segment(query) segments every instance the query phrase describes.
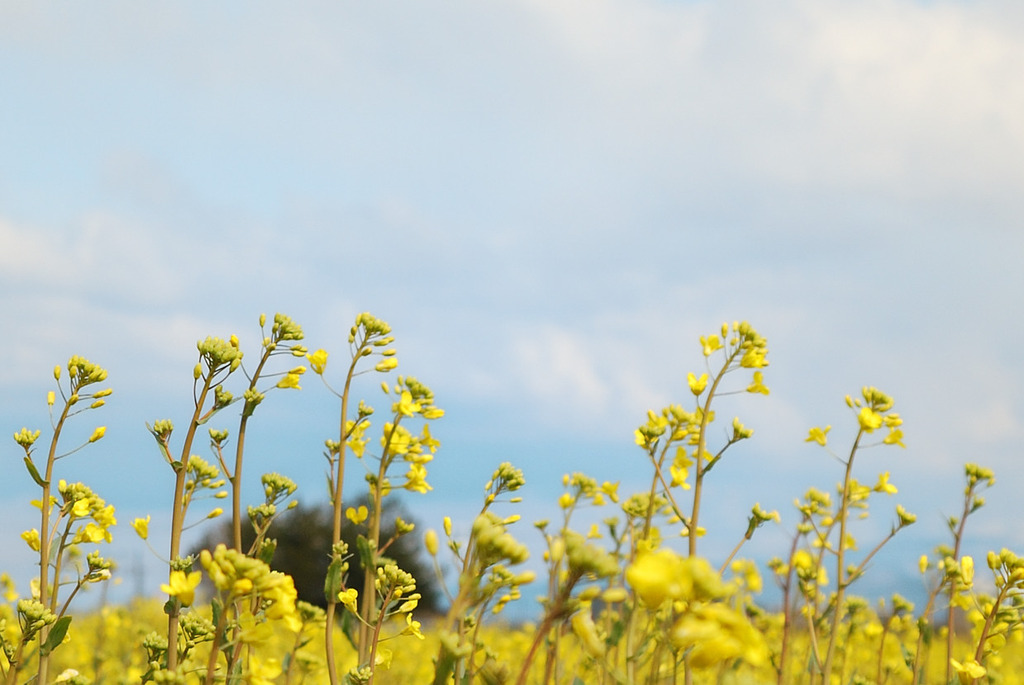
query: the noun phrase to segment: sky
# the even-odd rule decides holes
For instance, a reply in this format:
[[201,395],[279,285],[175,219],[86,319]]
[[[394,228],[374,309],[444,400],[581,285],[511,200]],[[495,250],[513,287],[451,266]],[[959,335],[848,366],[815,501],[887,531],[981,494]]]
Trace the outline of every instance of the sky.
[[[895,397],[908,447],[864,450],[854,473],[868,483],[887,470],[900,493],[878,502],[861,530],[864,549],[886,532],[899,502],[919,518],[876,563],[864,592],[915,591],[917,558],[948,538],[945,519],[961,507],[965,461],[994,468],[998,482],[968,525],[966,552],[1024,548],[1019,519],[1024,368],[1014,344],[1024,338],[1021,307],[1024,279],[1024,6],[1011,2],[781,0],[775,3],[621,0],[415,2],[0,4],[0,288],[6,363],[0,374],[0,422],[10,431],[46,427],[52,368],[78,353],[106,367],[114,392],[105,408],[77,417],[66,435],[69,447],[106,424],[106,438],[59,463],[58,477],[84,481],[118,509],[114,552],[133,591],[158,588],[174,479],[144,425],[157,419],[188,420],[197,339],[237,334],[249,358],[258,356],[260,313],[286,312],[303,326],[308,347],[332,353],[326,377],[339,379],[354,316],[368,310],[393,326],[401,372],[428,383],[446,414],[432,429],[442,444],[429,470],[433,492],[402,499],[425,530],[450,514],[464,532],[481,504],[484,483],[503,460],[523,469],[527,482],[517,535],[539,552],[540,536],[527,521],[555,517],[562,474],[580,471],[629,493],[646,488],[651,470],[632,438],[649,409],[692,402],[685,375],[705,370],[698,338],[733,320],[749,320],[769,341],[768,396],[724,396],[716,406],[725,427],[735,415],[756,432],[707,477],[702,550],[720,562],[743,532],[752,503],[781,512],[782,524],[761,530],[745,552],[762,561],[785,550],[797,520],[793,501],[811,487],[833,489],[843,465],[804,440],[811,426],[832,425],[831,442],[841,454],[856,431],[843,397],[874,385]],[[259,473],[278,470],[298,481],[303,502],[325,501],[323,440],[337,433],[338,401],[309,373],[298,392],[274,391],[253,421],[244,476],[247,501],[260,500]],[[19,537],[37,515],[28,502],[39,493],[21,464],[21,449],[9,439],[0,449],[3,468],[1,566],[27,579],[32,555]],[[373,377],[360,377],[356,393],[381,410],[387,405]],[[153,553],[134,536],[129,521],[153,515]],[[348,472],[353,496],[361,476],[357,463]]]

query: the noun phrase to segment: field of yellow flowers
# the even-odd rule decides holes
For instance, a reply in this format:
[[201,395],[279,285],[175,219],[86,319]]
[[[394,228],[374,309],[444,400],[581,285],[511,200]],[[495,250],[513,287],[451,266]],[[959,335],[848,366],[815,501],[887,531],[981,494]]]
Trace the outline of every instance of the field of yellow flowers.
[[[681,402],[650,411],[633,438],[650,466],[649,488],[629,494],[580,472],[564,475],[557,520],[529,521],[544,536],[543,573],[523,569],[529,555],[516,506],[526,479],[514,465],[502,462],[482,487],[480,509],[464,536],[456,536],[450,519],[421,538],[441,580],[448,576],[446,614],[426,616],[419,608],[418,580],[387,555],[392,544],[415,528],[404,520],[386,521],[385,499],[395,491],[426,492],[429,466],[440,445],[429,425],[444,414],[430,389],[414,377],[394,374],[398,363],[389,324],[363,312],[352,325],[342,362],[303,345],[303,328],[282,313],[259,321],[262,337],[254,360],[244,355],[238,337],[203,339],[192,376],[194,402],[184,423],[158,419],[147,427],[175,479],[166,496],[172,514],[164,600],[74,613],[74,599],[83,587],[109,581],[113,562],[102,555],[116,520],[114,507],[84,483],[63,480],[60,460],[103,439],[106,428],[98,425],[84,445],[63,446],[64,425],[100,411],[111,392],[104,368],[78,356],[54,368],[48,433],[26,427],[14,434],[28,475],[39,489],[39,525],[21,536],[39,558],[38,575],[21,594],[6,575],[0,581],[6,602],[0,605],[0,673],[8,685],[27,683],[517,683],[808,683],[1015,683],[1024,672],[1023,617],[1024,559],[1007,550],[991,551],[984,560],[961,554],[968,518],[985,503],[981,493],[995,482],[991,470],[965,464],[963,498],[949,518],[949,541],[919,560],[931,593],[920,607],[895,594],[876,603],[853,593],[876,553],[916,519],[897,504],[893,527],[878,540],[856,540],[857,521],[869,515],[874,498],[897,492],[886,471],[866,483],[854,477],[854,460],[866,446],[903,447],[902,420],[891,397],[872,386],[844,399],[856,435],[849,445],[833,446],[828,425],[810,428],[807,439],[837,458],[839,485],[833,490],[810,489],[796,504],[799,520],[787,546],[763,568],[742,557],[742,546],[779,513],[752,505],[746,530],[725,562],[716,568],[701,554],[703,485],[730,447],[754,434],[735,417],[719,442],[710,437],[718,397],[738,392],[767,396],[768,342],[747,322],[735,322],[699,338],[700,371],[688,374]],[[295,483],[277,472],[262,475],[264,501],[245,505],[240,495],[247,426],[271,391],[296,389],[307,370],[321,378],[341,417],[325,442],[333,519],[330,565],[323,580],[325,609],[297,600],[293,578],[273,569],[272,521],[294,504]],[[230,541],[194,555],[183,554],[181,539],[193,504],[207,494],[224,505],[192,516],[230,518]],[[540,588],[543,609],[535,622],[517,625],[502,622],[506,605],[521,600],[525,586]],[[355,459],[367,474],[368,504],[346,507],[342,497],[346,469]],[[369,370],[381,375],[383,418],[355,392],[354,379]],[[574,513],[595,504],[612,513],[599,525],[577,531]],[[765,576],[782,590],[782,610],[766,611],[758,602]],[[366,530],[351,547],[342,540],[341,529],[350,522]],[[192,454],[196,440],[211,441],[212,461]],[[149,517],[131,522],[137,536],[149,538]],[[214,589],[208,602],[197,591],[204,579]],[[975,574],[986,574],[989,595],[975,585]],[[246,527],[256,533],[252,544],[241,543]],[[348,572],[357,557],[364,572]]]

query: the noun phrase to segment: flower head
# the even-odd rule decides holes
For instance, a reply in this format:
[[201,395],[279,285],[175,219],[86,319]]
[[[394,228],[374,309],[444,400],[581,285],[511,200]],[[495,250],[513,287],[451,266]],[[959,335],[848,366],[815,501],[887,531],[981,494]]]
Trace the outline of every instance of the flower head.
[[202,576],[201,572],[197,571],[192,572],[186,575],[185,571],[175,570],[170,572],[169,583],[161,585],[161,591],[177,599],[184,606],[190,606],[194,600],[194,593],[201,580]]

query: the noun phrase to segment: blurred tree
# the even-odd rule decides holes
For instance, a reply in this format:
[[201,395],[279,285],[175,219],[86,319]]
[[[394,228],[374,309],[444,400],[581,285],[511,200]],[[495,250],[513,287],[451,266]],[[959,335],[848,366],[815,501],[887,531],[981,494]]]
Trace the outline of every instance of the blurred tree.
[[[304,506],[300,505],[281,514],[271,526],[267,538],[276,540],[276,550],[270,564],[273,569],[292,575],[299,599],[321,607],[325,607],[324,586],[329,560],[333,524],[331,507],[326,504]],[[413,575],[417,582],[417,590],[422,595],[418,608],[430,612],[440,612],[441,591],[433,566],[425,557],[421,533],[415,531],[398,538],[384,553],[385,557],[394,561],[399,567]],[[346,519],[343,523],[341,538],[349,547],[349,567],[346,586],[360,589],[363,573],[356,542],[358,535],[367,533],[365,525],[357,525]],[[396,516],[408,523],[414,522],[403,510],[395,498],[386,498],[384,504],[381,541],[390,540],[394,533]],[[213,549],[218,543],[230,544],[230,522],[226,522],[205,536],[190,553],[197,555],[200,549]],[[253,526],[245,524],[243,528],[243,551],[248,551],[254,539]],[[361,497],[350,505],[356,508],[367,503],[367,498]]]

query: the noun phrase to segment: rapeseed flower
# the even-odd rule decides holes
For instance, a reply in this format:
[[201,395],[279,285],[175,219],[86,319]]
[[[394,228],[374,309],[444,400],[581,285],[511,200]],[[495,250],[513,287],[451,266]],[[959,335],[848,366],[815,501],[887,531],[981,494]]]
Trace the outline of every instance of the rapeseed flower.
[[190,606],[194,600],[195,589],[201,581],[203,575],[198,570],[187,574],[184,571],[176,570],[170,572],[169,583],[161,585],[161,591],[169,595],[178,599],[182,606]]

